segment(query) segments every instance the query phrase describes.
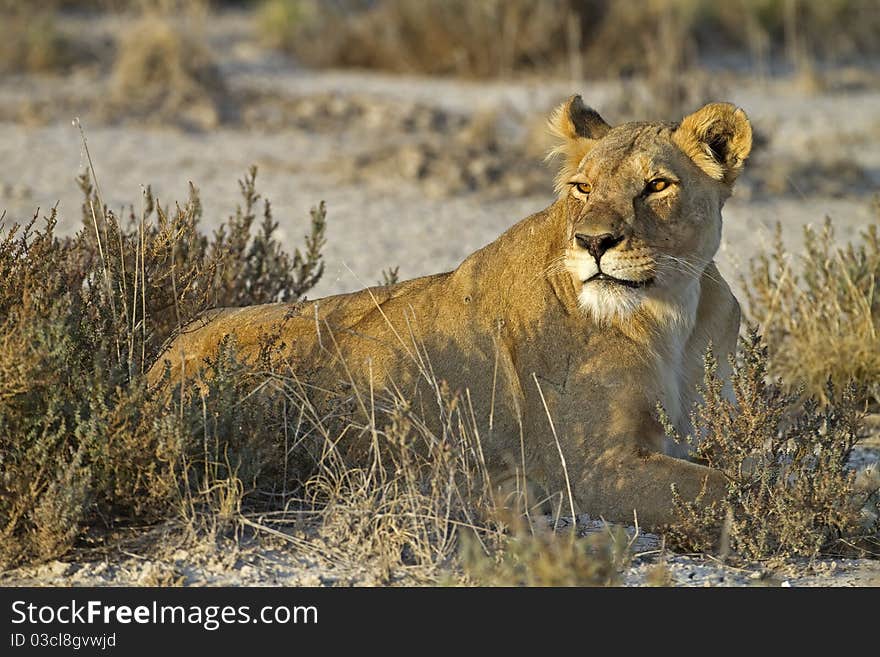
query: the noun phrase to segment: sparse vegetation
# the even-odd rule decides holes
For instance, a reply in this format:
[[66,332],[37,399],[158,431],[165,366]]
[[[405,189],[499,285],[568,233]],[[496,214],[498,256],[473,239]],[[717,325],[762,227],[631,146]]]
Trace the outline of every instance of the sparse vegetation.
[[[271,333],[259,363],[242,363],[232,339],[185,378],[151,390],[144,378],[169,336],[208,307],[298,300],[310,292],[322,277],[326,208],[315,207],[299,250],[282,247],[271,208],[256,191],[256,169],[241,180],[241,206],[211,233],[202,232],[201,194],[194,188],[183,204],[163,206],[150,190],[119,216],[105,207],[93,176],[83,174],[83,228],[72,238],[59,237],[55,210],[20,226],[0,218],[0,568],[61,557],[77,546],[114,540],[113,531],[172,526],[182,535],[234,544],[245,533],[288,541],[295,551],[331,564],[368,565],[380,581],[497,585],[618,585],[631,559],[630,541],[620,527],[582,538],[497,510],[480,462],[478,441],[461,400],[433,380],[442,430],[432,433],[400,395],[379,395],[363,407],[343,405],[325,414],[312,404],[308,376],[284,359]],[[252,67],[274,71],[283,58],[264,53],[256,64],[248,33],[221,67],[195,12],[246,3],[167,0],[0,0],[0,75],[67,72],[100,60],[59,97],[45,93],[43,76],[5,103],[33,105],[39,112],[3,110],[2,119],[67,120],[82,109],[105,119],[211,128],[242,112],[236,128],[336,140],[325,163],[319,147],[314,161],[359,193],[370,184],[410,181],[430,198],[485,190],[503,197],[550,193],[549,175],[538,163],[545,150],[543,113],[504,88],[471,115],[422,91],[408,100],[375,86],[298,88],[242,83]],[[844,467],[861,433],[860,415],[880,405],[880,305],[875,288],[880,268],[878,225],[867,226],[856,243],[837,251],[832,222],[806,230],[804,251],[793,256],[778,237],[774,250],[757,258],[743,284],[747,317],[761,327],[763,344],[752,334],[736,368],[735,403],[726,400],[709,359],[706,398],[695,411],[699,458],[731,474],[727,503],[716,507],[679,504],[680,523],[668,531],[669,546],[773,563],[793,555],[877,554],[878,474],[860,476]],[[738,80],[793,69],[821,76],[823,67],[877,54],[880,7],[867,3],[790,0],[659,0],[643,3],[596,0],[503,1],[379,0],[254,0],[264,41],[316,67],[347,67],[485,78],[524,75],[620,79],[617,90],[595,95],[610,119],[681,117],[682,109],[728,95],[698,63],[709,54],[731,54],[752,67]],[[759,127],[777,150],[742,180],[760,195],[858,196],[872,188],[870,161],[851,157],[850,149],[876,138],[873,123],[811,141],[777,148],[791,134],[768,121]],[[109,33],[100,25],[84,44],[64,21],[83,11],[129,11]],[[0,201],[15,205],[58,190],[44,181],[20,181],[13,167],[0,185]],[[255,155],[298,176],[301,142],[288,160],[258,145]],[[662,560],[647,581],[667,586],[674,574]],[[351,434],[370,438],[364,454],[341,449]],[[364,278],[395,285],[396,268]],[[184,577],[170,570],[150,581],[165,584]],[[117,162],[137,163],[136,157],[124,152]],[[540,113],[535,131],[524,124]]]
[[[80,179],[85,196],[82,230],[73,238],[56,238],[54,210],[43,221],[5,227],[0,242],[0,312],[3,340],[0,355],[0,458],[3,473],[0,513],[3,564],[64,553],[85,523],[111,517],[151,519],[182,509],[181,498],[187,499],[190,510],[210,496],[233,494],[243,481],[249,487],[266,471],[285,462],[284,452],[278,453],[274,398],[249,394],[254,377],[235,361],[233,344],[223,345],[215,360],[205,365],[214,373],[207,387],[196,394],[178,391],[175,399],[158,398],[147,388],[144,375],[170,333],[209,306],[297,299],[320,278],[324,219],[323,206],[315,210],[305,252],[288,256],[273,238],[275,225],[267,202],[259,232],[254,231],[258,201],[252,170],[242,183],[244,203],[211,240],[197,231],[202,208],[195,188],[187,203],[172,212],[161,207],[147,190],[139,211],[123,221],[102,205],[96,187],[86,174]],[[221,492],[219,481],[233,489]]]
[[[82,175],[84,226],[74,238],[58,239],[54,211],[42,222],[4,227],[0,249],[0,325],[4,338],[0,352],[0,524],[0,568],[64,555],[85,528],[175,519],[199,535],[217,536],[241,526],[276,535],[291,516],[312,518],[318,541],[299,546],[336,560],[369,559],[389,582],[402,570],[429,579],[456,560],[460,528],[472,530],[486,555],[497,552],[503,527],[495,521],[488,479],[481,476],[478,442],[464,404],[434,380],[443,423],[440,435],[433,435],[401,396],[376,396],[369,409],[343,404],[330,413],[311,402],[307,376],[282,358],[274,337],[268,334],[259,363],[239,362],[234,341],[228,340],[188,378],[148,389],[145,375],[169,336],[207,307],[298,300],[321,278],[325,206],[315,207],[304,248],[288,255],[274,239],[275,224],[268,201],[260,209],[253,168],[241,183],[242,205],[210,239],[199,232],[201,205],[197,189],[173,212],[163,208],[147,189],[140,209],[123,221],[103,206],[92,178]],[[352,433],[371,437],[367,453],[350,453],[343,438]]]
[[[845,466],[859,437],[863,406],[859,389],[851,382],[837,396],[829,382],[826,396],[836,402],[826,404],[785,391],[779,381],[768,378],[768,351],[754,327],[741,344],[740,363],[734,364],[733,399],[726,398],[712,353],[707,355],[702,399],[691,414],[695,437],[688,437],[696,458],[727,473],[729,483],[726,504],[705,505],[699,498],[695,503],[676,502],[680,521],[667,529],[672,547],[701,552],[732,553],[751,560],[778,560],[793,556],[812,557],[828,552],[845,553],[867,549],[876,553],[880,538],[877,510],[879,483],[867,477],[858,486],[856,473]],[[679,438],[665,416],[660,413],[669,435]]]
[[[835,245],[833,222],[828,218],[820,229],[805,226],[803,252],[793,256],[784,247],[779,226],[773,250],[756,258],[743,282],[750,320],[760,325],[769,350],[771,373],[796,386],[804,385],[809,393],[827,401],[826,382],[831,379],[839,392],[851,380],[857,382],[875,404],[880,403],[880,295],[876,286],[880,275],[880,233],[876,222],[864,228],[858,242],[839,250]],[[876,214],[880,217],[880,206],[876,206]]]
[[[488,478],[483,475],[479,449],[479,436],[474,434],[474,424],[463,401],[449,392],[441,381],[433,381],[442,424],[438,434],[431,431],[409,400],[395,393],[382,394],[334,420],[327,420],[309,400],[302,380],[292,371],[281,383],[291,405],[311,426],[307,435],[313,460],[312,475],[304,482],[301,504],[319,519],[318,535],[323,539],[324,551],[342,562],[375,564],[383,581],[390,582],[404,571],[424,581],[438,576],[440,568],[449,568],[455,558],[462,528],[472,529],[484,553],[494,550],[502,529],[493,516],[494,505]],[[369,448],[354,452],[346,445],[345,436],[369,436]]]
[[502,76],[518,72],[556,70],[578,78],[667,71],[670,84],[676,71],[692,65],[697,56],[729,51],[747,54],[759,68],[766,68],[770,56],[786,57],[794,67],[804,68],[814,59],[845,61],[877,49],[875,35],[880,23],[880,12],[870,3],[821,3],[792,0],[740,0],[725,4],[704,0],[656,0],[644,3],[579,0],[456,2],[437,0],[346,0],[326,4],[312,0],[267,0],[262,5],[261,20],[268,43],[290,51],[308,65],[381,69],[401,72],[438,73],[481,77]]
[[113,66],[111,94],[115,112],[144,119],[159,120],[177,119],[202,128],[215,127],[229,110],[229,95],[213,55],[200,30],[198,17],[190,14],[195,10],[191,9],[178,16],[154,10],[147,11],[119,40]]
[[9,73],[56,73],[66,71],[72,62],[74,53],[74,44],[59,30],[51,3],[19,2],[15,0],[1,0],[0,5],[0,14],[4,18],[0,23],[0,74]]
[[520,519],[514,519],[512,529],[503,538],[497,550],[487,555],[478,543],[465,534],[462,553],[464,572],[479,586],[616,586],[621,584],[623,572],[631,561],[631,541],[622,527],[609,525],[602,531],[579,537],[571,532],[554,533],[547,528],[537,528]]
[[361,2],[322,3],[311,0],[274,0],[265,4],[262,10],[262,21],[267,40],[270,44],[293,52],[307,64],[315,66],[346,66],[397,71],[469,75],[484,77],[510,73],[525,67],[535,67],[555,59],[558,39],[565,38],[566,32],[563,17],[567,15],[567,2],[556,0],[538,3],[490,1],[477,3],[457,0],[451,2],[404,0],[377,3]]

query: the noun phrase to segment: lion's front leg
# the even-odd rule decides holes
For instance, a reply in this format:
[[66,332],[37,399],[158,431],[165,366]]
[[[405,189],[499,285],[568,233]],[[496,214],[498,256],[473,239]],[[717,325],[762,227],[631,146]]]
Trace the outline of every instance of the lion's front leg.
[[608,453],[591,463],[571,484],[576,510],[593,516],[621,522],[632,522],[636,513],[642,527],[657,528],[674,522],[673,503],[673,486],[684,501],[694,501],[702,494],[701,502],[707,505],[724,499],[727,489],[725,476],[719,470],[656,453],[640,453],[625,448]]

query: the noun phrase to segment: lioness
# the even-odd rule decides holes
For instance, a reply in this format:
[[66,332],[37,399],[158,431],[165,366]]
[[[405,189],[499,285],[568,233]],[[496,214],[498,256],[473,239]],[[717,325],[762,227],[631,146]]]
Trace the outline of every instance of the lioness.
[[[682,432],[702,373],[702,356],[711,342],[722,363],[734,349],[740,322],[739,305],[712,261],[720,242],[722,207],[751,149],[751,128],[744,111],[726,103],[710,103],[676,124],[661,122],[626,123],[612,128],[576,95],[558,108],[549,120],[563,164],[557,178],[558,199],[548,208],[517,223],[490,244],[470,255],[453,271],[305,303],[300,308],[284,303],[209,311],[201,324],[183,331],[166,352],[175,377],[194,370],[227,333],[235,336],[241,357],[256,359],[264,332],[278,331],[292,362],[313,373],[327,389],[351,379],[375,392],[389,386],[418,398],[427,391],[423,354],[427,356],[432,374],[460,392],[468,388],[492,482],[523,475],[547,494],[569,494],[575,511],[615,520],[632,520],[635,509],[643,526],[659,526],[673,521],[672,486],[688,501],[704,490],[708,502],[724,495],[725,480],[721,472],[671,456],[655,413],[659,401]],[[164,358],[150,372],[153,382],[161,377]]]

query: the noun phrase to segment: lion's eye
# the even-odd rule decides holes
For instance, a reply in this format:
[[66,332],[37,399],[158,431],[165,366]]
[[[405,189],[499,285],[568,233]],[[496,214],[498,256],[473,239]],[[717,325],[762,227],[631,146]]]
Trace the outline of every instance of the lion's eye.
[[590,194],[592,189],[591,184],[582,182],[580,183],[573,183],[576,190],[580,193],[586,196]]
[[648,182],[646,186],[646,193],[654,193],[662,191],[667,188],[671,184],[668,180],[660,178],[656,178]]

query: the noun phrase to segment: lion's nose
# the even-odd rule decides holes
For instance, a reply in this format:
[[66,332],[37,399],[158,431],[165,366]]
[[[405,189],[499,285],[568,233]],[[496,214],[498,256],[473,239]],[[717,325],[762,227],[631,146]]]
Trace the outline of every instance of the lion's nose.
[[574,236],[578,245],[587,250],[598,262],[604,253],[621,242],[623,238],[608,233],[597,235],[589,235],[579,233]]

